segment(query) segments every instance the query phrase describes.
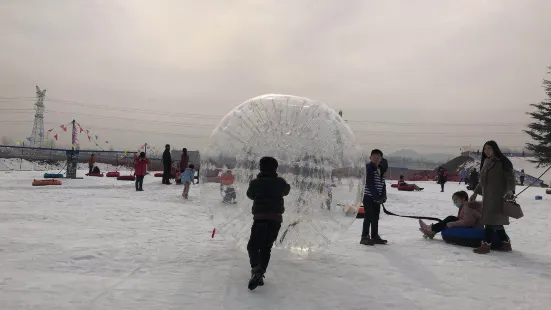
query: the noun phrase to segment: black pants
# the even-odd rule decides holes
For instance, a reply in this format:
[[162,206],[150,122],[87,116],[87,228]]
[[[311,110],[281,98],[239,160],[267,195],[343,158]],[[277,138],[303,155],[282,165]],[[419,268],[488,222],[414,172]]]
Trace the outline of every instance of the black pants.
[[170,182],[171,171],[170,167],[166,167],[165,165],[163,172],[162,180],[162,184],[169,184]]
[[485,235],[484,242],[489,243],[491,243],[493,238],[494,233],[498,233],[497,234],[501,242],[508,241],[509,241],[509,239],[508,235],[507,235],[503,225],[485,225]]
[[272,247],[278,235],[281,226],[281,222],[270,220],[255,220],[251,228],[251,235],[247,247],[251,268],[260,267],[265,271],[266,271],[270,260]]
[[438,233],[440,232],[446,228],[448,223],[457,221],[459,219],[455,216],[448,216],[441,222],[436,223],[432,225],[432,231],[436,233]]
[[143,190],[143,184],[144,176],[136,176],[135,184],[136,188],[136,190]]
[[363,223],[362,237],[366,237],[369,235],[370,225],[371,227],[371,238],[375,238],[379,236],[378,229],[379,217],[381,208],[380,204],[373,202],[369,202],[364,199],[364,203],[363,201],[365,215]]
[[90,175],[93,171],[93,165],[89,165],[89,173]]
[[520,176],[522,177],[520,177],[520,183],[522,187],[524,185],[525,177]]
[[444,190],[445,182],[440,182],[441,188],[442,193]]

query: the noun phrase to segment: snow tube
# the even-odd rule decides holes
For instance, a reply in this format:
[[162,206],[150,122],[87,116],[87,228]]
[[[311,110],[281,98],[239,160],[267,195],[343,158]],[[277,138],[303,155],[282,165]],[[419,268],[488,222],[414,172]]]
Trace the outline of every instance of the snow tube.
[[49,179],[51,180],[33,180],[32,185],[33,186],[41,186],[56,185],[60,185],[62,184],[60,180],[53,180]]
[[45,173],[43,177],[46,178],[62,178],[64,177],[63,174],[46,173]]
[[163,173],[157,172],[159,173],[155,173],[154,176],[155,177],[162,177],[163,175]]
[[106,177],[118,177],[120,176],[120,172],[116,171],[112,172],[114,171],[110,172],[108,172],[106,173]]
[[365,218],[365,211],[363,206],[361,206],[358,210],[358,212],[356,218]]
[[131,181],[135,181],[135,176],[133,175],[126,175],[124,176],[119,176],[118,175],[117,180],[124,180]]
[[397,188],[400,186],[397,184],[391,184],[391,187],[393,188]]
[[400,191],[414,191],[415,187],[411,185],[407,185],[405,186],[399,186],[398,189]]
[[[441,234],[443,240],[448,243],[463,246],[471,247],[475,248],[480,246],[481,242],[485,237],[484,228],[482,227],[455,227],[451,228],[448,228],[442,231]],[[501,244],[500,239],[495,232],[492,241],[492,249],[498,248]]]
[[87,174],[86,175],[86,176],[95,177],[102,177],[105,175],[102,173],[89,173]]

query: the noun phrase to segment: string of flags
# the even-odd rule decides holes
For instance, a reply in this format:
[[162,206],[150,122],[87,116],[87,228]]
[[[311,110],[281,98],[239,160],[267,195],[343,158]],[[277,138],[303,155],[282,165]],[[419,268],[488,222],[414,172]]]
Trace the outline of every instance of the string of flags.
[[[78,148],[80,144],[79,139],[78,140],[79,135],[85,133],[87,138],[89,142],[93,143],[98,147],[103,150],[99,143],[101,143],[99,135],[90,131],[90,130],[86,129],[79,123],[75,123],[72,133],[73,148]],[[49,129],[46,133],[47,139],[53,133],[53,138],[57,141],[60,133],[69,131],[67,127],[72,126],[72,122],[70,122],[66,124],[62,124],[58,127],[62,130],[60,131],[56,127]],[[109,141],[104,141],[105,144],[109,144]]]

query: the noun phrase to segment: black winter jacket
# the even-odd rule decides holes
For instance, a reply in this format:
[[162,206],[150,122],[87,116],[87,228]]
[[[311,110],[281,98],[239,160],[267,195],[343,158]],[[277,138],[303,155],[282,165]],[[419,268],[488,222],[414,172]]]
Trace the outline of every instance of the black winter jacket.
[[[290,191],[290,185],[282,178],[275,173],[262,172],[257,175],[257,178],[250,182],[247,192],[247,197],[253,201],[252,214],[255,215],[254,219],[266,219],[261,215],[278,215],[278,220],[285,211],[284,206],[284,199],[283,197],[288,195]],[[267,217],[270,219],[275,219],[277,218]]]
[[166,150],[165,150],[162,157],[163,165],[166,169],[167,168],[171,167],[172,163],[171,159],[171,155],[170,151]]

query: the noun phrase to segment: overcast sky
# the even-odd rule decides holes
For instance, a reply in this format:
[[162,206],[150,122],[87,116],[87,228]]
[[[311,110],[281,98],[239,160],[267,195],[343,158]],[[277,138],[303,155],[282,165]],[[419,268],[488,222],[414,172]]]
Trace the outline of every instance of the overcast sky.
[[[551,62],[551,0],[392,1],[346,0],[215,1],[67,0],[1,0],[0,8],[0,99],[0,135],[23,141],[32,132],[33,110],[13,111],[33,107],[36,85],[46,89],[46,130],[75,119],[84,127],[96,133],[105,149],[107,140],[115,149],[134,148],[146,142],[159,147],[168,142],[178,148],[202,149],[208,141],[208,136],[220,118],[241,102],[261,94],[284,93],[316,99],[344,112],[359,140],[366,148],[379,147],[388,152],[403,148],[429,153],[435,152],[456,153],[463,144],[479,148],[486,140],[495,139],[499,144],[520,147],[528,140],[521,131],[529,119],[524,113],[530,110],[528,105],[545,99],[541,83]],[[70,141],[69,133],[62,133],[60,139]]]

